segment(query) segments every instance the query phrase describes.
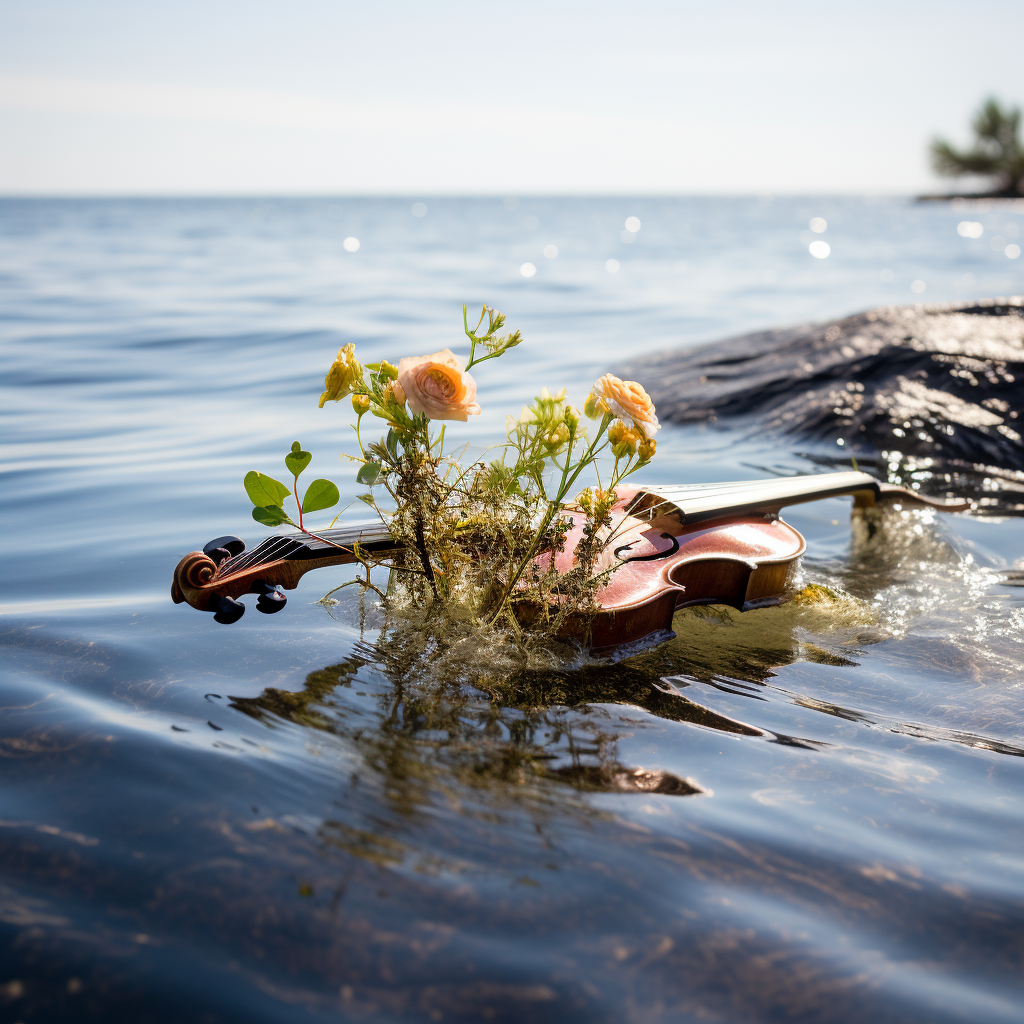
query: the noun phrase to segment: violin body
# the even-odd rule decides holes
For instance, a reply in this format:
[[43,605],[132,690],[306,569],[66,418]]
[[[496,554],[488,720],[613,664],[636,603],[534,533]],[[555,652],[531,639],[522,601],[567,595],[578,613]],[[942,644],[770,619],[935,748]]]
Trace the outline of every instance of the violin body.
[[[782,601],[806,543],[800,533],[781,519],[778,511],[788,505],[848,494],[861,509],[886,501],[898,508],[930,507],[948,511],[965,511],[968,503],[925,498],[909,490],[876,481],[865,473],[849,472],[719,484],[617,489],[610,534],[598,571],[612,569],[596,596],[597,614],[567,617],[561,632],[595,651],[671,634],[672,617],[677,608],[699,604],[726,604],[742,611]],[[245,610],[238,598],[247,593],[259,594],[258,610],[276,612],[286,601],[281,589],[294,589],[307,570],[357,561],[356,544],[362,557],[385,559],[397,549],[382,522],[361,522],[313,536],[298,534],[270,537],[248,553],[239,538],[222,537],[182,559],[175,571],[171,598],[214,614],[219,622],[234,622]],[[537,557],[542,564],[553,557],[559,570],[570,570],[585,521],[583,514],[569,509],[564,513],[574,521],[562,550]],[[524,624],[534,621],[543,610],[525,605],[515,610]]]
[[[596,651],[638,642],[654,634],[669,633],[676,608],[701,604],[725,604],[742,611],[784,601],[788,584],[807,543],[799,532],[773,513],[730,516],[690,525],[684,524],[675,512],[643,520],[623,512],[636,495],[623,488],[614,509],[608,563],[619,563],[595,596],[599,611],[595,616],[570,617],[561,631]],[[571,568],[574,547],[582,535],[584,516],[568,513],[578,522],[569,532],[564,550],[555,555],[556,565],[562,572]]]

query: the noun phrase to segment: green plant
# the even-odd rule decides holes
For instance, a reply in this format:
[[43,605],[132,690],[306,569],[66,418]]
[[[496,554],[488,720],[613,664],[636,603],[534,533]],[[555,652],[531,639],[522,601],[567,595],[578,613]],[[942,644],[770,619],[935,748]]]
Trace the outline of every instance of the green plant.
[[[513,610],[529,604],[538,628],[557,628],[568,615],[592,612],[596,590],[616,565],[603,565],[601,557],[612,535],[611,514],[617,485],[654,458],[658,425],[652,403],[641,385],[606,374],[593,386],[583,410],[596,424],[591,437],[579,411],[567,401],[565,389],[553,394],[546,388],[516,417],[508,417],[506,440],[488,461],[463,462],[465,451],[445,451],[447,422],[463,421],[480,412],[470,368],[505,354],[523,341],[520,332],[501,334],[506,316],[486,306],[472,329],[463,306],[463,329],[471,350],[465,364],[448,349],[425,356],[361,365],[351,344],[342,347],[327,374],[319,405],[351,397],[358,454],[342,456],[357,462],[356,481],[368,489],[358,497],[378,513],[403,550],[391,559],[391,581],[385,599],[394,607],[433,608],[453,617],[520,628]],[[300,501],[296,481],[312,457],[295,442],[285,462],[294,479],[293,488],[254,471],[244,478],[256,520],[270,526],[287,524],[309,533],[303,516],[338,504],[338,489],[327,480],[314,480]],[[363,420],[367,414],[385,421],[387,432],[376,441],[363,440]],[[582,521],[582,529],[570,558],[561,557],[568,532]],[[283,509],[289,495],[297,502],[299,522],[295,524]],[[585,473],[597,482],[571,499]],[[612,461],[602,474],[601,458],[608,455]]]
[[[271,527],[287,524],[307,533],[304,521],[306,515],[333,507],[340,501],[340,494],[337,486],[331,481],[321,478],[311,482],[300,500],[297,489],[298,478],[311,461],[312,454],[302,449],[299,442],[295,440],[284,460],[286,467],[293,477],[292,489],[276,479],[256,471],[247,472],[243,482],[246,492],[254,506],[252,516],[258,522]],[[294,522],[284,510],[284,501],[293,497],[297,508],[298,523]]]
[[976,138],[973,149],[960,151],[944,140],[936,139],[931,144],[932,166],[938,174],[949,177],[972,175],[991,176],[994,180],[994,194],[1012,197],[1024,196],[1024,149],[1020,137],[1021,112],[1019,108],[1003,109],[995,98],[988,98],[975,115],[972,125]]

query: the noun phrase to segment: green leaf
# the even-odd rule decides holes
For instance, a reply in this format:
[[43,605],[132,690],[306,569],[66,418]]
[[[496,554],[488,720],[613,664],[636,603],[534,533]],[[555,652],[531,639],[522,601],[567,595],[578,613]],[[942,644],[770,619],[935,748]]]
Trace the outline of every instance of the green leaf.
[[386,441],[387,450],[393,462],[397,463],[398,459],[398,434],[393,428],[389,430]]
[[340,494],[336,485],[331,481],[324,479],[317,479],[310,484],[305,493],[302,504],[302,512],[306,514],[332,507],[340,501]]
[[311,453],[302,450],[298,441],[294,441],[291,447],[291,451],[285,458],[286,468],[297,478],[308,465],[312,458]]
[[364,484],[371,487],[376,481],[380,473],[381,466],[380,462],[370,461],[364,464],[358,472],[356,477],[357,483]]
[[290,490],[283,484],[275,479],[255,471],[251,471],[244,477],[244,486],[247,494],[255,507],[281,506],[285,498],[290,494]]
[[376,505],[374,497],[371,492],[367,494],[361,494],[356,496],[361,500],[372,507],[376,508]]
[[254,520],[264,525],[273,527],[286,523],[294,525],[291,520],[281,507],[276,505],[254,507],[252,511],[252,516]]

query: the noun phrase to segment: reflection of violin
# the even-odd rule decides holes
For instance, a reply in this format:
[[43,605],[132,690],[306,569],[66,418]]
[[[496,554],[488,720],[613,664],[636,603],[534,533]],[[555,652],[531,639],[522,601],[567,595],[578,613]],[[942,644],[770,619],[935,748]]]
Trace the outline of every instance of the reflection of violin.
[[[881,483],[864,473],[846,472],[743,482],[619,489],[613,510],[612,539],[604,559],[608,567],[617,566],[597,594],[598,612],[592,617],[568,620],[564,632],[598,649],[623,645],[669,632],[674,611],[680,606],[723,603],[742,610],[783,601],[792,571],[807,545],[800,533],[779,518],[779,510],[789,505],[849,494],[860,509],[884,501],[898,508],[927,507],[963,512],[968,503],[936,501],[897,486]],[[396,548],[379,520],[321,533],[322,540],[301,534],[270,537],[249,552],[237,537],[221,537],[182,559],[175,571],[171,598],[214,613],[218,622],[235,622],[245,610],[240,595],[258,593],[257,609],[270,613],[284,606],[285,596],[280,588],[294,589],[304,572],[321,567],[354,562],[353,544],[368,558],[384,558]],[[565,514],[574,520],[563,549],[554,556],[559,569],[569,570],[582,533],[583,515],[568,509]],[[523,618],[530,619],[531,609],[522,609]]]

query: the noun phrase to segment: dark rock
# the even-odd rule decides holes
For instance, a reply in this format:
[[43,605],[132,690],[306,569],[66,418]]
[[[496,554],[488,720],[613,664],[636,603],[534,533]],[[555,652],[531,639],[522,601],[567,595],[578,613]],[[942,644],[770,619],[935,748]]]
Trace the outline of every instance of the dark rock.
[[[656,353],[621,368],[620,375],[640,381],[652,396],[662,421],[680,423],[746,420],[754,430],[830,444],[832,453],[880,462],[909,460],[915,466],[946,464],[974,474],[991,471],[1021,485],[1024,461],[1024,299],[1017,297],[961,304],[882,307],[834,321],[759,332],[697,348]],[[834,446],[839,437],[845,441],[841,453]]]

